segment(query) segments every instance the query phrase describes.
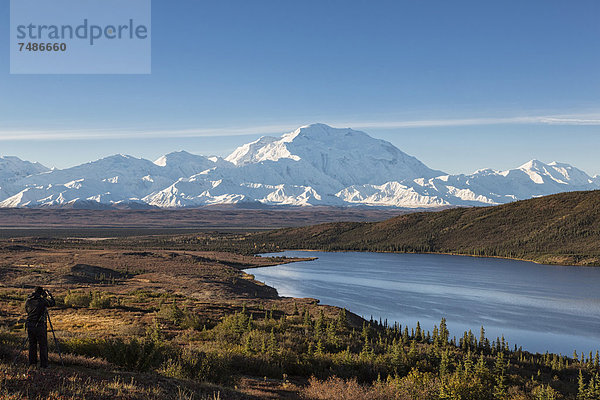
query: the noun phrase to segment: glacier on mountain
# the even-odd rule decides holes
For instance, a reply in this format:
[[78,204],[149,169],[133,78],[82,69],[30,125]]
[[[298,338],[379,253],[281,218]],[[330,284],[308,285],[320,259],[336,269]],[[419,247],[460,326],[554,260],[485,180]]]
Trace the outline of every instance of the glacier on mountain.
[[567,191],[600,189],[600,176],[591,177],[584,172],[568,164],[554,162],[547,164],[535,159],[513,169],[502,171],[482,169],[470,174],[451,175],[428,167],[416,158],[403,152],[387,141],[376,139],[358,130],[333,128],[320,123],[301,127],[278,138],[266,136],[238,148],[225,158],[199,156],[183,151],[166,154],[154,162],[125,155],[115,155],[67,169],[48,169],[40,164],[23,161],[16,157],[0,157],[0,207],[37,207],[77,205],[81,207],[123,205],[169,208],[252,202],[274,205],[307,206],[311,205],[352,206],[356,205],[411,208],[430,208],[450,206],[489,206]]

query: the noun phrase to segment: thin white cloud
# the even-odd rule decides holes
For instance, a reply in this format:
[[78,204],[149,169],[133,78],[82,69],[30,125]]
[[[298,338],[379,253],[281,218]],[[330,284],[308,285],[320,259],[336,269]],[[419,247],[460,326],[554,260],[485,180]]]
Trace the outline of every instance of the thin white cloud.
[[433,127],[479,126],[490,125],[511,124],[556,125],[587,125],[600,126],[600,116],[530,116],[526,117],[483,118],[455,119],[421,120],[403,121],[387,121],[357,122],[350,125],[360,128],[410,128]]
[[271,125],[267,126],[218,128],[211,129],[207,128],[192,129],[156,130],[158,129],[140,130],[110,129],[54,130],[0,130],[0,141],[37,140],[69,140],[114,139],[151,138],[158,138],[171,137],[175,138],[198,137],[235,136],[240,136],[267,133],[280,133],[289,131],[291,125]]
[[[222,128],[176,129],[172,130],[164,129],[137,130],[115,129],[50,130],[0,130],[0,141],[45,140],[125,139],[142,138],[178,138],[236,136],[263,134],[281,134],[295,129],[299,124],[271,125]],[[435,127],[477,126],[511,124],[548,125],[600,126],[600,115],[555,115],[551,116],[531,116],[488,118],[441,119],[425,120],[369,121],[344,121],[330,122],[334,126],[360,128],[386,128],[391,129]]]
[[590,118],[586,119],[580,118],[571,118],[549,117],[541,118],[541,123],[553,125],[600,125],[600,118]]

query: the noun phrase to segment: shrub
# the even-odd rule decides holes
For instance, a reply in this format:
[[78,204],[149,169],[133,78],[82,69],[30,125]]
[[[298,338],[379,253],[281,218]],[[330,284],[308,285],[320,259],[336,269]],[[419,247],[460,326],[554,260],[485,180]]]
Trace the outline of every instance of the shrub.
[[183,320],[181,321],[180,326],[185,329],[189,329],[200,330],[202,329],[204,325],[203,320],[200,316],[192,312],[188,311],[187,310],[184,314]]
[[65,352],[90,357],[101,357],[109,362],[128,369],[139,371],[147,371],[154,368],[158,368],[165,360],[172,356],[175,352],[172,348],[162,343],[156,342],[147,338],[139,340],[135,338],[128,341],[124,341],[120,339],[104,339],[82,338],[67,339],[62,345]]
[[159,316],[165,320],[169,321],[175,324],[180,324],[184,317],[184,314],[177,304],[175,300],[170,304],[162,304],[159,312]]
[[247,331],[249,318],[245,313],[235,313],[224,317],[220,323],[214,328],[214,333],[218,339],[231,343],[240,343],[243,333]]
[[165,362],[160,371],[167,376],[179,379],[189,379],[193,380],[217,383],[231,383],[232,373],[232,364],[234,361],[227,354],[209,353],[186,348]]
[[309,380],[309,384],[304,391],[304,398],[319,400],[332,400],[373,399],[374,397],[371,391],[367,388],[358,384],[355,379],[344,380],[333,376],[325,381],[320,381],[313,377]]
[[65,306],[70,307],[89,307],[92,299],[91,292],[75,291],[69,291],[67,295],[65,296],[64,301]]
[[110,308],[112,305],[112,296],[109,295],[105,293],[99,292],[93,292],[91,300],[89,304],[89,307],[99,309],[103,309]]

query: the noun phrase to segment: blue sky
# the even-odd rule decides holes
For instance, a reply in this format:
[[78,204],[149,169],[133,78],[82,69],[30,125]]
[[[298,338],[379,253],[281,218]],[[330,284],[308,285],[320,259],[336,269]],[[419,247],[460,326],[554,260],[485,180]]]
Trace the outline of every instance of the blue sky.
[[0,4],[0,153],[39,161],[50,166],[65,167],[118,152],[153,159],[168,151],[183,149],[196,153],[225,155],[234,148],[263,134],[281,134],[308,123],[319,122],[362,129],[376,137],[385,139],[434,168],[454,173],[489,167],[500,169],[514,167],[532,158],[569,162],[592,174],[600,174],[600,23],[600,4],[597,0],[559,1],[364,1],[336,0],[320,1],[242,0],[238,1],[158,0],[152,1],[152,75],[9,75],[9,1]]

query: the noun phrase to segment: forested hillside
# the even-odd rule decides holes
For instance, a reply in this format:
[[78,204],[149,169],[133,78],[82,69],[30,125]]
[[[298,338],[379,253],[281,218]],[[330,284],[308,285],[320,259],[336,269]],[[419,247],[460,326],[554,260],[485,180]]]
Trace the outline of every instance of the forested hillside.
[[600,265],[600,191],[565,193],[492,207],[460,208],[436,212],[424,212],[399,216],[385,221],[373,223],[330,223],[300,228],[286,229],[252,235],[251,240],[261,248],[313,249],[333,251],[346,250],[369,251],[420,252],[450,253],[472,255],[516,258],[545,263],[583,265]]

